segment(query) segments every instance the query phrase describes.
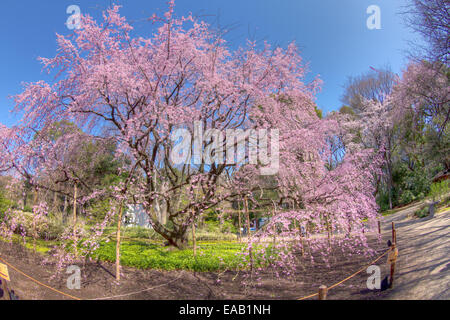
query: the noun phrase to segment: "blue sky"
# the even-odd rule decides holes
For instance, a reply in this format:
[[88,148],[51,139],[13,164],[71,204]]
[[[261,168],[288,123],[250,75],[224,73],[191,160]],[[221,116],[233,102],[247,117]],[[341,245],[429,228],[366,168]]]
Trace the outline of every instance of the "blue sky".
[[[266,40],[273,45],[285,46],[294,40],[301,50],[303,57],[309,64],[311,78],[319,75],[324,82],[321,93],[317,96],[317,105],[326,112],[337,109],[341,106],[340,98],[346,78],[367,71],[371,66],[376,68],[388,65],[399,74],[407,62],[408,41],[416,41],[415,36],[402,24],[402,17],[399,13],[406,0],[177,0],[175,9],[177,15],[185,15],[189,12],[203,17],[209,22],[219,21],[222,27],[233,26],[232,31],[226,36],[230,46],[237,47],[245,43],[248,38],[260,41]],[[55,33],[68,34],[72,32],[64,25],[69,16],[66,12],[68,5],[78,5],[83,13],[87,13],[96,18],[101,16],[101,12],[110,4],[111,0],[2,0],[0,14],[0,122],[7,125],[13,124],[18,120],[8,112],[13,106],[13,102],[8,96],[16,94],[22,90],[21,83],[42,80],[52,80],[47,75],[41,72],[41,66],[37,60],[38,56],[51,57],[56,54],[56,42]],[[149,34],[151,25],[143,20],[156,12],[162,13],[166,8],[166,0],[118,0],[114,2],[123,6],[121,13],[134,22],[135,31],[141,35]],[[378,5],[381,10],[381,30],[369,30],[366,25],[366,21],[369,16],[365,10],[371,5]]]

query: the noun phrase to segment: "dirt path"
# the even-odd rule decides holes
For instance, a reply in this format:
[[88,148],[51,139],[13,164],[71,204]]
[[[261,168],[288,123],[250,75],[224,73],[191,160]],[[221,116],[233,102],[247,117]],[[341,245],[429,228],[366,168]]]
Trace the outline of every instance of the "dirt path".
[[383,229],[387,231],[391,228],[391,222],[394,221],[397,229],[397,241],[399,249],[399,256],[396,269],[396,276],[394,288],[385,292],[381,298],[384,299],[403,300],[418,299],[423,300],[436,299],[445,300],[450,299],[450,210],[437,214],[432,219],[426,218],[418,219],[413,217],[414,212],[421,206],[417,205],[408,208],[383,219]]

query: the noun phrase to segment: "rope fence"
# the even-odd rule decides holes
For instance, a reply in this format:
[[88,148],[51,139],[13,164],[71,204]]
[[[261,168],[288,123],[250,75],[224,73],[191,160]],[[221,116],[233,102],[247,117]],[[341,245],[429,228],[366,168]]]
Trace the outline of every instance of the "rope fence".
[[[332,289],[351,279],[365,270],[367,270],[367,267],[373,265],[386,255],[389,254],[388,258],[390,265],[390,285],[391,289],[394,281],[395,267],[398,254],[397,243],[397,231],[395,227],[395,222],[392,222],[392,241],[389,249],[382,254],[374,260],[369,264],[354,273],[346,278],[334,284],[329,287],[323,286],[320,287],[317,293],[312,294],[298,299],[296,300],[304,300],[312,298],[318,296],[319,300],[326,300],[327,292]],[[378,227],[381,234],[381,227],[379,223]]]
[[[397,235],[394,222],[392,222],[392,246],[368,265],[367,265],[351,275],[327,288],[326,286],[321,286],[318,292],[298,299],[296,300],[306,300],[318,296],[320,300],[324,300],[328,291],[351,279],[363,271],[367,269],[367,267],[374,264],[387,254],[391,252],[389,259],[391,263],[391,272],[390,277],[392,286],[395,269],[395,264],[398,253],[396,246]],[[39,285],[59,294],[74,300],[83,300],[83,299],[66,293],[43,283],[22,271],[9,263],[0,257],[0,261],[8,266],[15,271]],[[177,278],[172,280],[167,283],[153,287],[129,293],[114,296],[89,299],[87,300],[106,300],[128,296],[152,290],[172,283],[180,279],[183,274],[182,272]],[[5,295],[8,295],[6,291]]]
[[[367,267],[374,264],[391,251],[391,248],[384,252],[384,253],[367,265],[348,277],[338,282],[327,288],[327,292],[328,291],[332,289],[349,280],[357,275],[363,271],[367,269]],[[319,292],[313,294],[297,299],[298,300],[305,300],[319,295]]]
[[[75,300],[82,300],[82,299],[63,292],[45,284],[37,280],[31,276],[23,272],[6,261],[4,259],[0,258],[0,262],[1,261],[12,269],[21,274],[32,281],[39,285],[57,293],[72,299]],[[4,294],[6,295],[9,294],[5,292]]]
[[[0,261],[7,265],[12,269],[17,272],[39,285],[59,294],[74,300],[83,300],[83,299],[66,293],[59,290],[43,283],[22,271],[1,258],[0,257]],[[137,291],[113,296],[96,298],[92,299],[86,299],[89,300],[106,300],[129,296],[137,294],[155,289],[161,287],[168,285],[180,279],[183,275],[182,272],[178,277],[164,284],[163,284],[149,288],[144,289]]]

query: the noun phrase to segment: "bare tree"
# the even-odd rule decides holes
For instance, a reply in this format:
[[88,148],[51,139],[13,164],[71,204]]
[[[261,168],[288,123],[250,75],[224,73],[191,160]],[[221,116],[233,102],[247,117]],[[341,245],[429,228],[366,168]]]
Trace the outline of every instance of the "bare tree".
[[388,67],[377,69],[372,68],[372,69],[360,75],[353,77],[348,77],[344,87],[344,93],[341,99],[341,102],[351,108],[355,115],[365,111],[365,101],[368,100],[383,102],[386,96],[390,94],[396,79],[396,75]]
[[407,25],[422,36],[428,45],[424,50],[426,56],[425,58],[432,61],[436,61],[438,60],[448,65],[450,56],[450,2],[447,0],[410,0],[409,3],[404,12]]

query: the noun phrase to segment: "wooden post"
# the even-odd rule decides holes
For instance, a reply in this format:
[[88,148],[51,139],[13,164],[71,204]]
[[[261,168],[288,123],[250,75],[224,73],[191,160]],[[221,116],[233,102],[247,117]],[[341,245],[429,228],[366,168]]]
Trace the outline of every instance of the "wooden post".
[[77,215],[77,191],[78,193],[77,187],[77,183],[75,183],[74,188],[74,193],[73,212],[73,226],[74,242],[74,246],[75,256],[77,259],[78,255],[78,252],[77,247],[78,243],[76,233]]
[[392,242],[395,246],[396,242],[396,235],[395,222],[392,222]]
[[120,259],[121,239],[121,227],[122,223],[123,207],[122,203],[120,204],[118,222],[116,237],[116,280],[120,282],[121,276],[120,271],[121,267],[120,263]]
[[381,222],[382,221],[378,220],[378,233],[381,234]]
[[327,215],[327,227],[328,239],[328,243],[331,248],[331,225],[329,217]]
[[[35,217],[36,213],[34,211],[33,214],[32,230],[33,236],[33,249],[36,254],[36,241],[37,237],[36,224]],[[37,207],[38,195],[37,187],[34,192],[34,198],[33,205]]]
[[397,262],[393,261],[390,264],[390,277],[389,288],[393,288],[394,282],[395,267],[396,263]]
[[[273,236],[273,244],[275,247],[276,242],[276,238],[277,228],[275,224],[274,228],[275,228]],[[272,220],[273,222],[274,220],[274,218],[276,214],[276,207],[274,203],[273,205]]]
[[323,285],[319,287],[318,295],[318,299],[321,300],[326,300],[327,298],[327,287],[324,285]]
[[[249,213],[248,202],[247,197],[245,197],[244,202],[244,206],[246,214],[247,219],[248,237],[248,243],[250,243],[250,218]],[[253,263],[252,248],[249,249],[250,267],[251,272],[253,269]]]
[[392,288],[393,288],[395,271],[396,262],[398,255],[398,250],[395,244],[392,244],[391,248],[391,252],[389,252],[389,256],[388,257],[390,265],[390,276],[389,287]]
[[242,233],[241,218],[241,210],[238,202],[238,215],[239,231],[239,242],[243,241],[242,240]]
[[10,294],[9,291],[7,284],[7,280],[6,280],[2,278],[0,278],[0,279],[2,283],[3,295],[5,300],[11,300]]
[[195,219],[192,225],[192,229],[193,245],[193,253],[195,259],[196,257],[197,252],[196,239],[196,232]]
[[76,232],[77,214],[77,185],[75,182],[74,190],[74,194],[73,211],[73,227],[74,235]]
[[250,228],[250,218],[249,213],[248,202],[247,197],[245,197],[244,204],[245,211],[246,215],[247,225],[247,230],[248,228],[247,233],[248,233],[247,235],[249,238],[251,233]]
[[[302,226],[303,225],[299,224],[300,239],[301,245],[301,256],[303,257],[305,253],[304,250],[304,241],[302,231]],[[305,229],[306,231],[306,228]]]

